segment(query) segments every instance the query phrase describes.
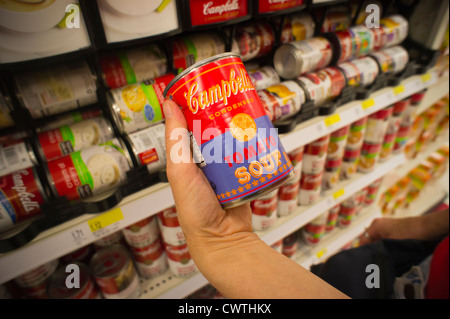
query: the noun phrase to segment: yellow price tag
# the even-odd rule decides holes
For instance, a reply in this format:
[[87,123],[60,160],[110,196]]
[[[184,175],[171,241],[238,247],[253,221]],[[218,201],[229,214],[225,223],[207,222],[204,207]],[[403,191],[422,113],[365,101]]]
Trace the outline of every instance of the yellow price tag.
[[340,189],[340,190],[336,192],[333,194],[333,198],[336,200],[337,199],[345,194],[345,189]]
[[92,219],[88,221],[88,224],[90,228],[91,232],[95,233],[94,232],[106,227],[119,221],[123,219],[123,214],[120,208],[117,208],[110,211]]
[[328,127],[339,122],[340,120],[340,116],[339,114],[335,114],[333,115],[332,115],[328,117],[323,121],[325,121],[325,125]]
[[328,249],[324,248],[321,250],[316,254],[317,258],[321,258],[322,257],[326,254],[327,250]]
[[421,76],[421,78],[422,82],[425,83],[429,81],[430,79],[431,81],[431,74],[429,73],[427,73]]
[[404,86],[402,85],[398,86],[393,89],[395,95],[398,95],[404,92],[405,90]]
[[362,102],[362,107],[363,109],[367,109],[375,105],[375,102],[373,98],[366,100]]

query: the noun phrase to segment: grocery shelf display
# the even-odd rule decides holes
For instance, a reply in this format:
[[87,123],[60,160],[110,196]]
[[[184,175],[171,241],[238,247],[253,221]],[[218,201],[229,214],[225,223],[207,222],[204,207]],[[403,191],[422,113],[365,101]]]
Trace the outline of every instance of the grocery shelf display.
[[[63,14],[53,12],[55,22],[35,34],[36,40],[45,35],[60,39],[71,32],[73,23],[81,23],[72,46],[56,46],[46,51],[36,42],[26,48],[25,40],[33,38],[29,30],[17,30],[18,24],[5,18],[0,35],[9,41],[0,44],[0,176],[2,197],[0,203],[0,295],[30,298],[67,298],[71,293],[57,295],[55,286],[61,286],[61,272],[56,269],[83,255],[84,288],[90,293],[78,294],[75,298],[186,298],[209,283],[197,269],[190,255],[177,220],[174,200],[165,172],[163,92],[177,75],[195,63],[230,51],[240,56],[259,97],[280,137],[280,141],[293,165],[294,178],[285,185],[252,202],[254,232],[267,244],[276,248],[283,241],[294,245],[289,257],[305,268],[325,260],[358,237],[375,217],[410,215],[407,204],[397,210],[387,209],[386,196],[398,182],[440,149],[445,153],[439,159],[441,172],[448,167],[448,96],[449,90],[448,49],[431,49],[408,37],[408,14],[402,15],[403,3],[386,6],[377,29],[365,27],[362,1],[292,1],[275,5],[270,1],[201,1],[165,0],[139,10],[116,1],[105,0],[68,2],[56,0],[68,8]],[[424,213],[449,196],[434,180],[416,192],[417,214]],[[129,285],[117,291],[100,289],[98,278],[103,278],[101,265],[106,259],[118,263],[117,274],[129,277]],[[45,273],[36,287],[29,280],[34,273]],[[0,4],[0,17],[17,9]],[[24,34],[11,41],[12,31]],[[432,193],[435,200],[431,202],[422,199]],[[117,262],[112,251],[122,256]],[[144,235],[153,240],[142,242]],[[29,193],[32,199],[22,200]]]

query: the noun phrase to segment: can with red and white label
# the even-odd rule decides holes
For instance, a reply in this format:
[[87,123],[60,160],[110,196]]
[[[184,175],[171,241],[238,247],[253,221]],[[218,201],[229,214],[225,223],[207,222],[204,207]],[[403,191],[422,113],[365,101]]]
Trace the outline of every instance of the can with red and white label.
[[144,247],[148,246],[158,239],[160,234],[160,231],[158,225],[156,216],[150,216],[142,220],[127,227],[122,230],[125,240],[127,244],[133,247]]
[[408,52],[403,47],[399,46],[395,46],[389,48],[383,49],[379,51],[371,53],[370,56],[374,58],[377,62],[379,66],[381,73],[390,74],[396,74],[404,70],[409,60],[409,56]]
[[[212,186],[221,205],[226,208],[237,206],[271,192],[291,179],[294,174],[292,165],[264,108],[240,58],[231,52],[201,61],[176,77],[165,90],[164,95],[173,99],[181,108],[187,120],[188,128],[192,135],[194,157]],[[207,129],[209,134],[202,134]],[[216,154],[222,154],[219,159]]]
[[242,61],[248,61],[255,58],[263,56],[271,52],[275,44],[275,33],[270,24],[266,21],[261,20],[256,22],[239,24],[237,27],[235,37],[233,38],[232,51],[241,55]]
[[128,134],[125,138],[127,139],[132,149],[134,156],[139,164],[143,166],[147,166],[148,171],[151,173],[164,169],[166,165],[165,136],[165,124],[158,124],[143,130]]
[[350,127],[349,126],[345,126],[342,128],[337,130],[330,134],[330,139],[327,150],[327,159],[342,159],[345,151],[347,142],[347,138],[349,131]]
[[14,281],[21,289],[21,290],[28,298],[35,299],[48,299],[47,289],[50,276],[54,273],[58,266],[59,262],[58,260],[54,260],[33,269],[15,278]]
[[[287,43],[295,41],[299,41],[304,40],[310,38],[314,35],[316,25],[313,19],[310,14],[303,12],[302,13],[287,15],[284,18],[281,33],[281,43]],[[281,4],[270,0],[266,2],[271,2],[273,6],[278,6]]]
[[284,44],[276,50],[274,58],[274,67],[282,78],[289,79],[293,79],[305,73],[315,71],[324,68],[330,64],[333,56],[333,51],[329,40],[323,37],[313,37],[301,41],[297,41]]
[[325,162],[327,155],[327,151],[330,139],[330,135],[327,135],[314,141],[306,145],[304,149],[302,165],[302,173],[311,174],[317,173],[323,171]]
[[[47,289],[49,299],[97,299],[101,298],[100,292],[98,290],[92,277],[88,266],[83,263],[77,262],[72,262],[74,263],[61,265],[51,276],[49,282]],[[68,276],[78,274],[77,280],[78,286],[68,286],[67,284]]]
[[378,65],[374,59],[370,57],[362,57],[356,59],[339,64],[338,67],[344,74],[346,78],[348,86],[355,87],[364,87],[372,84],[375,80],[379,73],[379,69]]
[[131,169],[132,165],[131,158],[122,140],[116,138],[100,145],[92,146],[86,149],[69,154],[47,162],[47,176],[55,196],[65,196],[70,200],[85,199],[95,195],[110,191],[120,186],[126,179],[126,173]]
[[167,257],[165,252],[164,247],[159,237],[151,243],[145,246],[135,247],[130,248],[131,251],[140,275],[147,278],[156,276],[162,273],[167,270],[168,266]]
[[343,180],[351,178],[357,171],[358,167],[358,163],[361,152],[361,149],[357,149],[353,150],[349,149],[346,149],[344,153],[343,162],[342,160],[340,176]]
[[132,84],[139,83],[145,80],[153,79],[167,73],[167,58],[163,50],[157,44],[149,44],[118,52],[113,53],[100,57],[100,67],[101,65],[103,79],[105,83],[109,88],[114,89]]
[[339,182],[340,178],[340,171],[342,167],[343,158],[337,158],[335,159],[331,158],[327,158],[326,162],[325,163],[325,168],[323,173],[322,188],[324,190],[332,189]]
[[48,198],[35,169],[33,167],[11,172],[13,173],[0,177],[0,233],[11,228],[16,224],[30,219],[37,216],[42,212],[40,207]]
[[282,254],[290,258],[292,258],[296,251],[297,251],[298,245],[298,234],[299,233],[295,232],[291,234],[282,239]]
[[367,26],[360,24],[362,25],[357,25],[353,26],[348,29],[353,38],[356,38],[357,47],[354,56],[359,57],[364,56],[373,51],[373,47],[374,37],[373,33]]
[[290,182],[280,187],[278,194],[278,207],[277,211],[279,216],[285,216],[289,215],[295,211],[298,206],[298,197],[300,186],[300,180],[294,182]]
[[267,88],[273,85],[280,83],[280,78],[278,74],[272,66],[267,65],[254,69],[248,70],[250,79],[254,86],[256,90],[262,90]]
[[122,245],[112,245],[98,251],[92,258],[90,264],[90,268],[95,280],[102,292],[103,296],[107,299],[133,299],[138,297],[140,293],[140,289],[139,278],[129,253]]
[[171,245],[164,242],[165,250],[167,255],[169,267],[172,272],[175,276],[182,277],[189,276],[193,274],[197,271],[197,267],[194,262],[190,254],[188,249],[187,244],[177,245]]
[[340,209],[338,219],[338,225],[341,227],[349,227],[352,222],[352,221],[356,215],[357,211],[357,206],[350,205],[346,205],[342,202]]
[[175,76],[172,74],[167,74],[151,80],[145,80],[142,82],[111,90],[107,94],[107,100],[117,126],[122,133],[131,133],[151,126],[164,120],[164,114],[162,108],[162,104],[164,101],[163,92],[167,85]]
[[252,210],[252,223],[253,229],[258,231],[267,229],[274,225],[277,218],[278,193],[278,189],[272,192],[257,199],[252,201],[250,205]]
[[44,124],[35,129],[39,133],[41,133],[50,130],[56,129],[63,126],[69,126],[76,123],[92,118],[100,117],[103,115],[103,111],[100,109],[93,109],[91,110],[85,110],[75,111],[65,115],[61,115],[51,119],[51,121]]
[[300,180],[301,176],[303,160],[304,146],[302,146],[295,149],[288,154],[294,168],[295,177],[288,183],[294,183]]
[[407,37],[408,33],[409,24],[407,19],[400,15],[396,14],[388,17],[386,17],[380,20],[380,26],[384,29],[386,36],[386,40],[385,47],[390,47],[399,44]]
[[258,90],[258,95],[265,108],[268,109],[272,117],[272,122],[276,122],[290,118],[299,112],[306,99],[305,91],[303,89],[299,84],[294,81],[284,81],[284,82],[270,86],[263,90]]
[[367,121],[367,117],[364,117],[352,123],[349,130],[346,146],[346,149],[353,150],[357,150],[361,149],[364,139],[366,129]]
[[328,212],[325,212],[310,222],[302,228],[303,237],[306,242],[310,245],[317,245],[321,240],[325,234],[326,230],[327,220],[328,216]]
[[382,144],[383,143],[379,143],[373,144],[375,143],[364,142],[364,143],[362,147],[360,157],[358,163],[358,171],[362,173],[368,173],[374,170],[377,161],[381,150]]
[[175,246],[177,246],[185,243],[186,241],[184,234],[181,227],[179,223],[177,211],[175,205],[158,213],[157,216],[160,231],[163,239],[165,243]]
[[89,119],[70,125],[64,126],[51,130],[46,131],[39,134],[36,142],[38,150],[44,160],[48,160],[46,161],[59,157],[106,142],[114,138],[114,133],[111,125],[103,116]]
[[328,213],[326,225],[326,232],[330,232],[334,230],[336,225],[340,209],[341,204],[337,204],[328,211]]
[[302,175],[300,184],[300,188],[298,197],[298,201],[299,205],[310,205],[316,202],[320,197],[321,192],[322,188],[323,172],[322,170],[321,172],[312,174],[304,173]]
[[380,154],[379,161],[381,162],[386,161],[394,148],[395,142],[397,136],[402,122],[403,114],[407,107],[409,103],[401,101],[394,104],[392,116],[389,119],[389,120],[385,136],[383,142],[382,148]]
[[389,121],[393,111],[393,107],[390,106],[375,113],[369,116],[367,121],[365,133],[364,138],[364,142],[367,143],[378,144],[382,143],[388,127]]

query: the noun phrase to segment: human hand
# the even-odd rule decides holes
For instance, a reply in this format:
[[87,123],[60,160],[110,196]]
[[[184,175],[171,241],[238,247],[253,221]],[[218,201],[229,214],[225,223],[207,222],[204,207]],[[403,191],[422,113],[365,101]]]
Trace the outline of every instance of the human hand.
[[251,216],[251,210],[249,204],[225,210],[221,206],[210,184],[200,168],[194,162],[191,155],[182,157],[180,153],[182,149],[190,149],[189,133],[185,117],[176,103],[171,100],[166,100],[163,105],[166,121],[166,135],[167,175],[173,194],[180,224],[186,237],[192,255],[199,255],[203,246],[208,245],[212,242],[231,241],[243,235],[252,233]]

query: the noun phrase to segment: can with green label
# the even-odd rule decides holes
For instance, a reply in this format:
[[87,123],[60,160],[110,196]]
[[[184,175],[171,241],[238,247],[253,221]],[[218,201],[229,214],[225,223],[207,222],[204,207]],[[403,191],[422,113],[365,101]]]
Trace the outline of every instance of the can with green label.
[[65,196],[70,200],[85,199],[114,189],[121,185],[126,179],[126,174],[132,167],[132,161],[125,145],[121,139],[115,138],[108,142],[66,155],[47,162],[46,166],[48,179],[55,196]]
[[113,117],[119,129],[122,133],[132,133],[144,129],[161,122],[165,119],[162,107],[164,100],[163,93],[166,87],[175,76],[172,74],[166,74],[164,76],[119,88],[109,91],[107,97],[109,106],[112,110]]

